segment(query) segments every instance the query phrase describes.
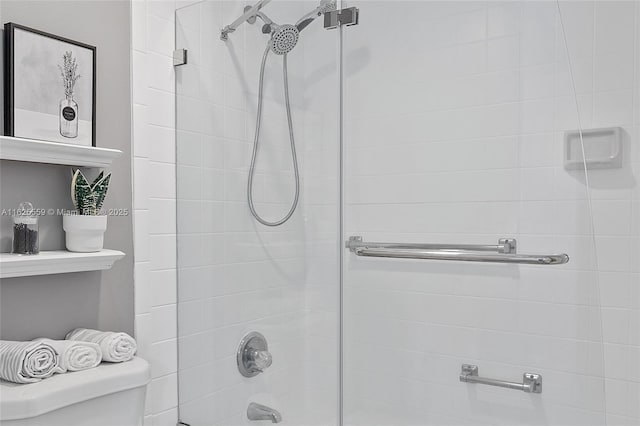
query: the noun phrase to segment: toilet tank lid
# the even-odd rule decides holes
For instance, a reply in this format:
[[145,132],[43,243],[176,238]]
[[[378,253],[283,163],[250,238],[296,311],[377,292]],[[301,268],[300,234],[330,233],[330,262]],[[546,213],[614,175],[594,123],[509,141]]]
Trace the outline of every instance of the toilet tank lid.
[[98,397],[147,385],[150,380],[150,367],[146,361],[135,356],[131,361],[120,363],[103,363],[99,366],[89,370],[59,374],[36,383],[28,384],[17,384],[0,381],[0,421],[22,419],[35,417],[60,408]]

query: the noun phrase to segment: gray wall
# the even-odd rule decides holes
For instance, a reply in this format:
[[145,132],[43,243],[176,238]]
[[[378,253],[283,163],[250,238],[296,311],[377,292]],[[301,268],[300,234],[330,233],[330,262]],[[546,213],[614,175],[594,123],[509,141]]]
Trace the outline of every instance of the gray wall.
[[[2,23],[13,22],[97,46],[97,147],[122,149],[123,155],[112,164],[113,177],[105,208],[125,208],[131,213],[132,204],[131,163],[130,40],[130,1],[44,1],[0,0],[0,15]],[[0,339],[29,339],[41,336],[60,338],[71,328],[82,326],[133,332],[133,233],[132,216],[109,217],[104,247],[123,251],[128,255],[108,271],[7,279],[0,281]],[[0,208],[15,208],[21,200],[29,200],[38,208],[72,208],[69,196],[70,167],[0,161]],[[41,250],[48,250],[65,248],[61,217],[43,217],[41,221]],[[10,251],[11,220],[7,217],[0,217],[0,252]]]
[[[4,69],[4,59],[3,54],[0,54],[0,97],[3,101],[3,102],[0,102],[0,134],[3,134],[4,129],[4,87],[4,82],[2,74]],[[3,18],[2,12],[3,8],[3,2],[4,1],[0,0],[0,24],[3,24],[5,22]],[[2,30],[0,30],[0,33],[2,33],[2,37],[4,35]],[[2,49],[0,46],[0,52]],[[3,37],[1,40],[4,41]]]

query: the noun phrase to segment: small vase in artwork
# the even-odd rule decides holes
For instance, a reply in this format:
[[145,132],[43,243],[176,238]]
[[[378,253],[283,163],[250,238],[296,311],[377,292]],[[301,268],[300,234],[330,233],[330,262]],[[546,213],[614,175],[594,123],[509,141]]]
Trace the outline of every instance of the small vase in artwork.
[[72,96],[67,96],[66,98],[60,101],[59,108],[60,133],[63,137],[70,138],[76,138],[78,135],[78,105],[74,100]]

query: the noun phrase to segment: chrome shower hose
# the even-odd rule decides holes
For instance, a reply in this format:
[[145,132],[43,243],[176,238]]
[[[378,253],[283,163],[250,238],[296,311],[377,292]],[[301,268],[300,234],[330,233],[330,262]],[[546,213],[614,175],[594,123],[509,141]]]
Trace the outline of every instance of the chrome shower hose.
[[266,226],[275,227],[283,224],[289,220],[295,211],[299,200],[300,188],[300,181],[293,128],[289,95],[287,63],[287,54],[283,55],[284,92],[290,142],[295,178],[295,196],[289,211],[282,219],[271,222],[262,218],[256,210],[253,201],[253,182],[258,151],[261,122],[263,99],[264,76],[266,61],[271,47],[267,44],[262,60],[260,71],[256,124],[252,155],[248,178],[247,195],[249,208],[253,217],[260,223]]

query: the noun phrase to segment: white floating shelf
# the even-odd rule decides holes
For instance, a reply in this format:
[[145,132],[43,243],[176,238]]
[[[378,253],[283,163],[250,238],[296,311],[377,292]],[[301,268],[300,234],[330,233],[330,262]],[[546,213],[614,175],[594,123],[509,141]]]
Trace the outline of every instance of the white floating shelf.
[[113,160],[121,155],[122,151],[114,149],[100,148],[66,144],[28,139],[24,139],[5,136],[0,136],[0,160],[7,160],[65,165],[84,167],[89,167],[106,168],[110,166]]
[[124,252],[113,250],[103,250],[99,252],[87,253],[76,253],[63,250],[58,251],[42,251],[36,255],[15,255],[7,253],[0,253],[0,278],[6,278],[79,272],[90,271],[106,270],[111,268],[115,262],[125,256]]

